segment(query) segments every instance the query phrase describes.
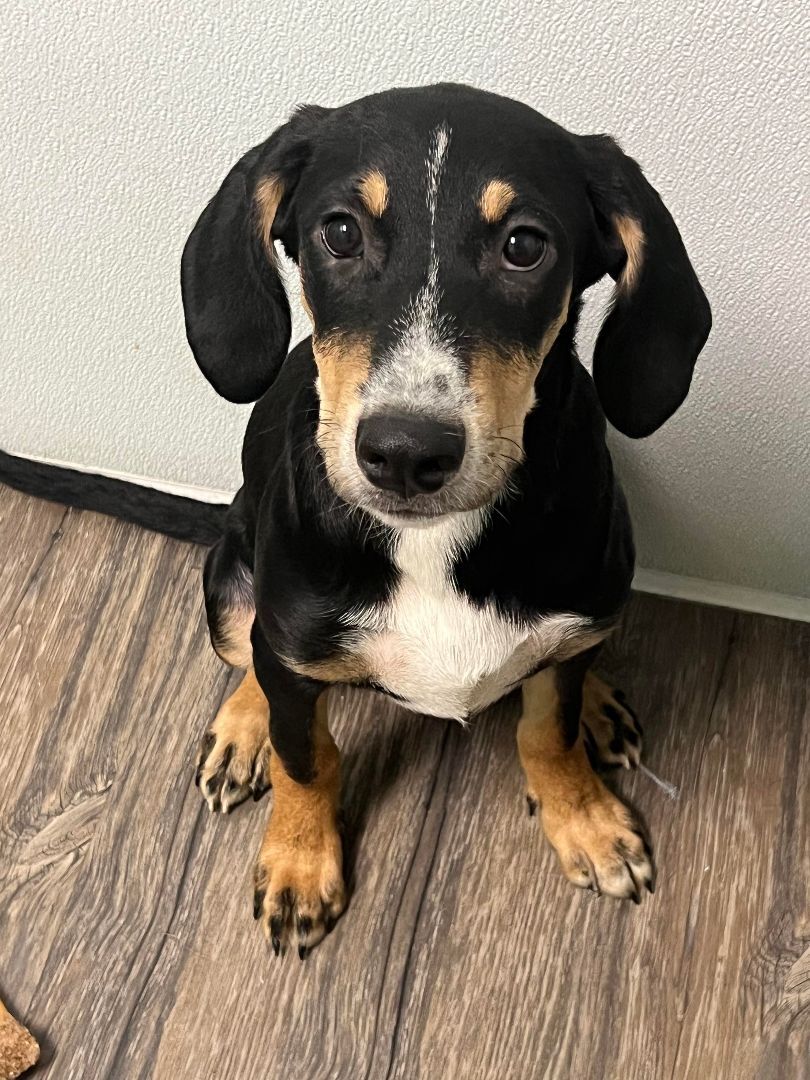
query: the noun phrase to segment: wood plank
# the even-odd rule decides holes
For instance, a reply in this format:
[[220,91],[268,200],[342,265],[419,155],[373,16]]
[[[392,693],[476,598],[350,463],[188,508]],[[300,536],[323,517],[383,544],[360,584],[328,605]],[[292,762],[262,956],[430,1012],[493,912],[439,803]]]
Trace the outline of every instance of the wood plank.
[[189,766],[198,735],[223,692],[226,675],[206,643],[199,589],[200,551],[95,515],[71,514],[59,544],[18,608],[14,626],[0,644],[0,657],[8,669],[0,702],[0,743],[3,747],[5,783],[0,791],[0,907],[4,922],[0,979],[17,1012],[41,1038],[46,1071],[58,1077],[103,1075],[120,1030],[162,941],[196,818],[196,806],[184,816],[192,776]]
[[[202,881],[190,883],[178,907],[176,927],[142,1005],[140,1026],[119,1062],[125,1075],[164,1078],[262,1075],[269,1078],[373,1076],[373,1052],[381,1033],[393,1025],[398,996],[386,991],[401,984],[419,900],[438,828],[428,812],[445,729],[431,719],[409,716],[377,694],[343,690],[331,704],[330,720],[344,759],[344,811],[349,851],[351,901],[332,935],[301,964],[293,953],[276,960],[249,915],[250,874],[267,812],[238,812],[231,818],[206,818],[201,827],[213,850]],[[156,1055],[154,1075],[144,1067]]]
[[30,498],[0,483],[0,550],[4,553],[0,565],[0,638],[5,633],[29,584],[61,535],[60,527],[69,513],[65,507]]
[[810,803],[808,784],[810,773],[810,625],[739,614],[726,674],[707,731],[695,798],[699,812],[694,819],[690,932],[683,958],[684,969],[682,1033],[673,1066],[673,1075],[686,1078],[712,1076],[773,1078],[779,1080],[810,1076]]
[[671,802],[642,776],[622,777],[618,785],[645,813],[657,843],[660,883],[656,897],[637,909],[573,892],[559,877],[550,850],[532,846],[533,831],[519,815],[521,787],[508,727],[494,717],[473,734],[469,747],[460,740],[445,832],[441,834],[408,972],[390,1076],[516,1077],[626,1076],[734,1078],[807,1076],[809,1059],[807,974],[810,937],[807,782],[810,763],[806,720],[810,627],[639,597],[613,653],[612,668],[625,668],[623,683],[644,712],[648,764],[681,787],[679,801]]
[[219,1075],[222,1067],[248,1076],[257,1061],[275,1061],[279,1076],[298,1069],[359,1068],[370,1060],[378,1027],[390,1025],[397,998],[386,999],[382,987],[400,985],[423,878],[435,839],[427,809],[446,729],[433,721],[410,716],[374,694],[337,690],[332,706],[336,735],[344,750],[345,814],[352,878],[358,882],[349,910],[330,939],[303,966],[292,956],[276,962],[250,916],[250,875],[268,807],[245,806],[230,817],[210,817],[191,781],[197,741],[221,699],[229,674],[210,652],[201,612],[200,551],[92,515],[76,514],[42,576],[20,606],[13,630],[2,643],[8,674],[0,706],[0,739],[14,780],[1,792],[0,905],[7,930],[0,973],[20,1014],[43,1036],[45,1065],[60,1077]]
[[635,599],[607,667],[624,669],[622,683],[644,719],[649,766],[682,789],[676,804],[644,776],[623,774],[616,784],[644,812],[656,844],[660,876],[659,892],[638,908],[574,890],[560,875],[555,857],[526,812],[514,741],[515,704],[480,720],[468,737],[458,733],[448,808],[418,926],[401,1008],[401,1023],[393,1043],[390,1076],[523,1077],[622,1076],[669,1077],[681,1029],[677,1006],[683,941],[688,937],[695,848],[689,837],[708,722],[724,666],[734,614],[646,597]]
[[808,687],[810,627],[648,597],[637,597],[604,665],[625,688],[645,721],[647,765],[681,788],[675,803],[643,775],[620,775],[616,786],[645,813],[656,842],[660,889],[638,909],[571,890],[525,809],[514,741],[516,701],[500,705],[465,732],[455,725],[410,715],[367,691],[335,690],[332,723],[344,753],[344,807],[352,892],[350,908],[330,938],[302,965],[293,954],[276,961],[250,918],[250,871],[270,804],[246,805],[227,818],[209,815],[191,781],[197,741],[235,676],[217,662],[206,640],[199,576],[204,552],[127,526],[0,491],[0,541],[16,556],[0,566],[0,721],[0,991],[44,1045],[38,1076],[77,1078],[352,1077],[650,1077],[787,1078],[806,1076],[810,1052],[810,867]]

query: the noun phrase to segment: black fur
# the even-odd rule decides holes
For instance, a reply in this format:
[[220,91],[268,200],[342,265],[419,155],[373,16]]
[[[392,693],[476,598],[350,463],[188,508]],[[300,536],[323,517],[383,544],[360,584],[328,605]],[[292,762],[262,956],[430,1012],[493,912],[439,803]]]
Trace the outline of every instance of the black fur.
[[[312,342],[303,342],[281,363],[289,315],[274,260],[263,253],[251,224],[250,196],[262,176],[282,179],[285,193],[271,230],[298,265],[316,326],[369,340],[373,366],[397,339],[398,318],[421,288],[418,275],[430,257],[428,208],[423,199],[426,136],[440,123],[452,130],[452,160],[434,218],[435,249],[443,252],[442,313],[462,365],[484,344],[507,365],[511,354],[537,349],[569,286],[568,318],[537,378],[537,401],[523,431],[524,460],[480,537],[452,568],[457,589],[476,603],[490,602],[521,620],[561,611],[579,613],[608,626],[628,596],[633,570],[633,546],[627,509],[605,445],[604,409],[615,425],[632,437],[651,433],[681,404],[710,324],[709,310],[671,217],[636,165],[607,137],[575,137],[519,103],[455,85],[383,93],[335,110],[305,110],[235,167],[195,228],[183,257],[183,284],[189,340],[203,372],[226,397],[242,401],[265,391],[248,425],[243,452],[244,487],[229,521],[254,572],[256,615],[253,636],[258,678],[269,700],[284,763],[301,775],[312,747],[284,662],[322,661],[351,646],[342,617],[350,608],[385,602],[396,585],[398,571],[388,555],[390,531],[360,507],[347,505],[330,484],[316,439],[319,410]],[[621,276],[627,256],[614,228],[616,215],[630,215],[644,231],[646,244],[639,281],[618,298],[601,331],[595,354],[595,386],[576,358],[574,336],[582,291],[605,274]],[[533,273],[503,275],[494,264],[503,226],[483,222],[472,195],[492,176],[506,179],[518,195],[509,220],[543,229],[549,255]],[[364,257],[336,262],[320,240],[330,214],[349,211],[364,225]],[[394,209],[372,222],[358,202],[356,179],[371,167],[394,179]],[[312,699],[311,687],[299,684],[300,698]],[[587,665],[575,665],[579,684]]]
[[[300,662],[324,660],[350,644],[341,616],[349,607],[386,601],[397,582],[397,573],[387,554],[389,535],[385,526],[374,526],[340,500],[327,484],[315,439],[318,406],[311,344],[308,340],[291,352],[273,389],[257,404],[247,429],[243,454],[245,482],[228,524],[245,549],[244,562],[253,568],[257,618],[254,628],[254,654],[263,656],[256,673],[270,701],[275,743],[288,769],[303,777],[311,760],[310,717],[301,705],[314,703],[319,684],[292,674],[272,657],[290,657]],[[541,403],[527,421],[527,460],[516,480],[516,493],[502,504],[481,539],[454,567],[456,585],[476,602],[495,599],[502,610],[524,618],[561,610],[580,613],[609,626],[628,597],[633,570],[633,547],[626,505],[614,477],[604,438],[604,425],[591,382],[573,354],[570,342],[562,342],[543,372]],[[570,661],[572,702],[592,654],[583,665]],[[573,706],[566,706],[566,738],[573,739]]]
[[[198,221],[183,253],[182,282],[188,338],[200,368],[218,391],[232,401],[257,400],[242,448],[244,485],[228,513],[225,534],[207,561],[205,587],[212,637],[217,643],[236,578],[252,575],[256,614],[252,639],[256,675],[271,705],[273,743],[290,775],[305,782],[312,770],[311,719],[320,684],[291,672],[290,665],[322,661],[351,646],[342,616],[351,608],[386,602],[397,584],[398,571],[389,554],[390,529],[361,506],[347,504],[331,484],[317,440],[319,402],[311,338],[286,356],[291,316],[278,271],[258,235],[254,199],[259,181],[275,176],[285,191],[271,230],[299,265],[316,326],[369,341],[373,370],[397,337],[397,320],[417,292],[432,244],[424,190],[426,138],[440,122],[452,130],[452,149],[435,217],[435,247],[442,252],[441,313],[460,364],[469,365],[484,346],[507,375],[516,355],[537,352],[570,287],[567,318],[536,379],[537,406],[527,416],[521,439],[526,456],[495,504],[483,533],[452,567],[456,588],[476,604],[491,603],[522,621],[557,612],[576,612],[605,627],[615,620],[630,590],[634,556],[629,516],[605,443],[605,416],[631,437],[650,434],[681,404],[710,324],[710,310],[669,213],[635,164],[606,136],[575,137],[518,102],[451,85],[378,94],[335,110],[306,108],[236,165]],[[619,279],[627,259],[613,225],[616,214],[631,216],[645,232],[644,257],[636,286],[619,296],[597,339],[593,382],[575,355],[574,336],[583,291],[607,273]],[[474,194],[492,177],[505,178],[516,192],[509,228],[529,224],[547,236],[549,257],[528,274],[500,274],[497,262],[507,225],[483,221]],[[159,510],[149,515],[127,495],[113,510],[153,528],[200,539],[218,531],[222,510],[208,507],[178,524],[179,502],[149,493]],[[364,220],[365,257],[336,263],[320,241],[323,222],[342,209]],[[377,220],[362,215],[356,177],[372,167],[392,178],[392,209]],[[567,739],[571,743],[587,658],[563,670]],[[72,477],[60,497],[83,505]],[[102,487],[117,498],[124,489],[104,480]]]
[[[670,214],[637,165],[608,136],[575,136],[519,102],[454,84],[375,94],[335,110],[304,108],[266,142],[250,151],[232,170],[191,234],[183,258],[182,281],[189,341],[203,373],[229,400],[254,400],[270,386],[281,365],[289,333],[289,310],[276,267],[261,250],[250,202],[259,179],[272,174],[283,179],[285,194],[272,231],[298,263],[306,247],[305,278],[317,322],[344,330],[362,330],[372,336],[375,357],[390,344],[396,320],[414,293],[414,275],[426,262],[429,238],[422,195],[426,135],[441,117],[453,129],[453,160],[466,162],[445,177],[436,241],[452,264],[442,283],[444,311],[464,330],[458,348],[483,340],[501,346],[535,346],[545,327],[543,312],[570,274],[574,299],[605,274],[621,275],[625,253],[611,229],[613,214],[628,214],[640,223],[646,236],[644,264],[637,290],[617,299],[596,344],[594,366],[599,398],[612,423],[632,438],[650,434],[676,410],[687,394],[694,364],[711,328],[711,312]],[[478,182],[493,176],[505,177],[519,193],[513,217],[541,224],[554,251],[536,275],[513,275],[506,285],[486,270],[494,227],[481,222],[470,197]],[[375,225],[362,265],[351,259],[337,269],[316,238],[325,214],[357,202],[350,178],[372,166],[398,176],[399,213]]]
[[[687,396],[695,363],[709,335],[712,320],[709,305],[691,265],[674,221],[635,161],[624,154],[613,140],[603,135],[581,139],[594,208],[603,230],[612,213],[631,215],[640,222],[645,236],[643,265],[639,281],[630,295],[619,290],[597,340],[593,360],[594,381],[605,413],[612,424],[629,437],[645,437],[659,428],[676,410]],[[607,269],[616,277],[618,265]]]
[[[604,440],[604,423],[590,378],[576,359],[571,341],[560,341],[547,360],[539,384],[539,404],[529,415],[525,430],[526,460],[514,478],[514,494],[500,503],[483,535],[453,568],[458,588],[476,602],[494,600],[502,611],[524,618],[564,610],[607,621],[616,615],[629,594],[634,556],[629,518]],[[245,482],[229,525],[242,531],[254,576],[258,622],[278,654],[307,662],[327,658],[346,643],[347,634],[340,617],[351,607],[384,602],[397,583],[397,572],[388,555],[390,531],[344,503],[329,486],[315,439],[318,409],[311,341],[306,340],[291,352],[274,387],[257,403],[246,432],[243,454]]]

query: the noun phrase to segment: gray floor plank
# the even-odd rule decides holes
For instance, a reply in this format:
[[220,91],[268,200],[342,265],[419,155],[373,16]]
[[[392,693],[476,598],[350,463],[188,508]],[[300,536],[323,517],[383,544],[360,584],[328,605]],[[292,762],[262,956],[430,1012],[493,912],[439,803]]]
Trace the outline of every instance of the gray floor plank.
[[[158,977],[168,977],[173,965],[182,967],[174,989],[176,999],[157,1046],[155,1077],[267,1076],[273,1078],[360,1077],[373,1072],[375,1045],[392,1023],[427,865],[419,856],[431,827],[428,811],[443,740],[442,728],[430,719],[403,716],[393,705],[370,693],[338,691],[330,710],[337,740],[344,753],[344,808],[354,888],[348,910],[329,939],[302,964],[292,954],[276,960],[249,917],[250,872],[267,812],[266,806],[241,808],[231,818],[207,819],[201,829],[216,847],[196,896],[190,888],[180,918],[190,909],[200,911],[198,925],[187,935],[180,933]],[[143,1058],[137,1040],[129,1049],[133,1056]],[[152,1014],[147,1011],[143,1030],[152,1029]]]
[[101,1076],[131,1000],[148,970],[155,940],[167,918],[186,843],[182,816],[198,717],[211,714],[215,694],[224,688],[224,674],[205,643],[199,597],[200,552],[92,515],[73,515],[53,557],[17,611],[17,629],[4,637],[0,651],[14,653],[3,686],[0,735],[4,749],[0,905],[5,921],[0,977],[18,1011],[42,1037],[54,1076]]
[[681,790],[673,802],[646,776],[622,774],[615,783],[645,815],[656,843],[660,890],[639,909],[571,890],[525,809],[514,741],[516,702],[508,700],[469,729],[411,715],[372,693],[336,689],[329,709],[344,756],[344,812],[351,885],[351,906],[331,937],[306,961],[274,959],[250,917],[250,872],[270,803],[244,805],[229,817],[210,816],[192,783],[196,742],[235,677],[214,658],[207,641],[200,592],[201,551],[110,520],[41,503],[0,489],[0,539],[9,553],[0,566],[0,995],[40,1038],[45,1053],[35,1075],[56,1078],[366,1078],[657,1077],[799,1078],[810,1059],[810,837],[808,700],[810,628],[799,624],[638,596],[602,665],[627,689],[645,724],[647,764]]
[[711,716],[696,789],[689,934],[680,1039],[672,1074],[689,1078],[710,1075],[804,1078],[810,1074],[810,979],[804,983],[804,994],[790,993],[810,959],[810,730],[810,626],[739,614],[725,677]]
[[[681,789],[674,803],[642,775],[617,777],[616,785],[644,814],[657,844],[659,891],[638,909],[570,890],[522,809],[512,725],[488,716],[469,740],[459,739],[448,812],[419,924],[402,1007],[403,1021],[390,1072],[391,1077],[676,1077],[755,1077],[778,1061],[777,1076],[806,1076],[808,1053],[808,1001],[795,992],[776,1017],[789,971],[801,964],[810,935],[807,883],[807,734],[803,721],[808,670],[808,627],[643,597],[637,598],[607,666],[619,671],[645,722],[648,764]],[[751,994],[770,998],[774,1030],[769,1034],[743,1005]],[[783,969],[769,986],[754,970],[763,951],[780,955]],[[762,934],[776,918],[783,942],[764,951]],[[783,851],[778,885],[771,870],[774,851]],[[782,720],[771,723],[774,707]]]
[[25,593],[60,537],[60,528],[71,512],[61,506],[29,498],[0,484],[0,552],[5,553],[0,561],[0,638],[6,632]]

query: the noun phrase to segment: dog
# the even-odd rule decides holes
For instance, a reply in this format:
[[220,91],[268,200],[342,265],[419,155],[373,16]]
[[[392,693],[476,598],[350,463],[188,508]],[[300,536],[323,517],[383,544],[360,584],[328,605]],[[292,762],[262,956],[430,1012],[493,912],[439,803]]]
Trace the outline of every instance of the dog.
[[[522,103],[460,85],[447,84],[374,94],[338,108],[305,107],[234,166],[194,227],[182,257],[182,291],[188,340],[200,369],[218,393],[232,402],[255,402],[242,451],[244,483],[228,512],[225,531],[206,559],[204,593],[212,645],[223,661],[247,672],[203,739],[196,777],[211,810],[226,810],[272,786],[275,801],[256,863],[254,909],[277,955],[291,943],[303,958],[331,928],[346,906],[338,816],[341,761],[327,724],[327,691],[335,682],[375,688],[416,712],[463,722],[520,686],[523,708],[516,735],[528,801],[573,885],[636,901],[655,883],[651,849],[633,813],[601,782],[597,766],[639,762],[642,732],[624,699],[588,670],[627,601],[635,562],[630,520],[605,442],[606,421],[633,439],[654,433],[682,403],[711,325],[710,308],[670,214],[637,165],[609,136],[575,136]],[[615,296],[596,343],[591,378],[576,356],[575,333],[584,291],[607,274],[615,280]],[[297,264],[312,335],[288,353],[292,322],[275,244]]]

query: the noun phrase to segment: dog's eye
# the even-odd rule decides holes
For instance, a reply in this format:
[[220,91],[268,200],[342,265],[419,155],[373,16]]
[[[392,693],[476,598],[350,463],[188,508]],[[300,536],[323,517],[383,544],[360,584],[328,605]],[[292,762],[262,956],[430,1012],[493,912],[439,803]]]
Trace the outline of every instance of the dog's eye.
[[545,254],[547,245],[544,237],[537,230],[527,227],[517,227],[511,231],[502,250],[502,262],[505,268],[512,270],[531,270],[540,264]]
[[349,258],[358,257],[363,251],[363,239],[361,230],[354,218],[346,214],[341,214],[329,219],[322,229],[322,240],[328,251],[336,258]]

